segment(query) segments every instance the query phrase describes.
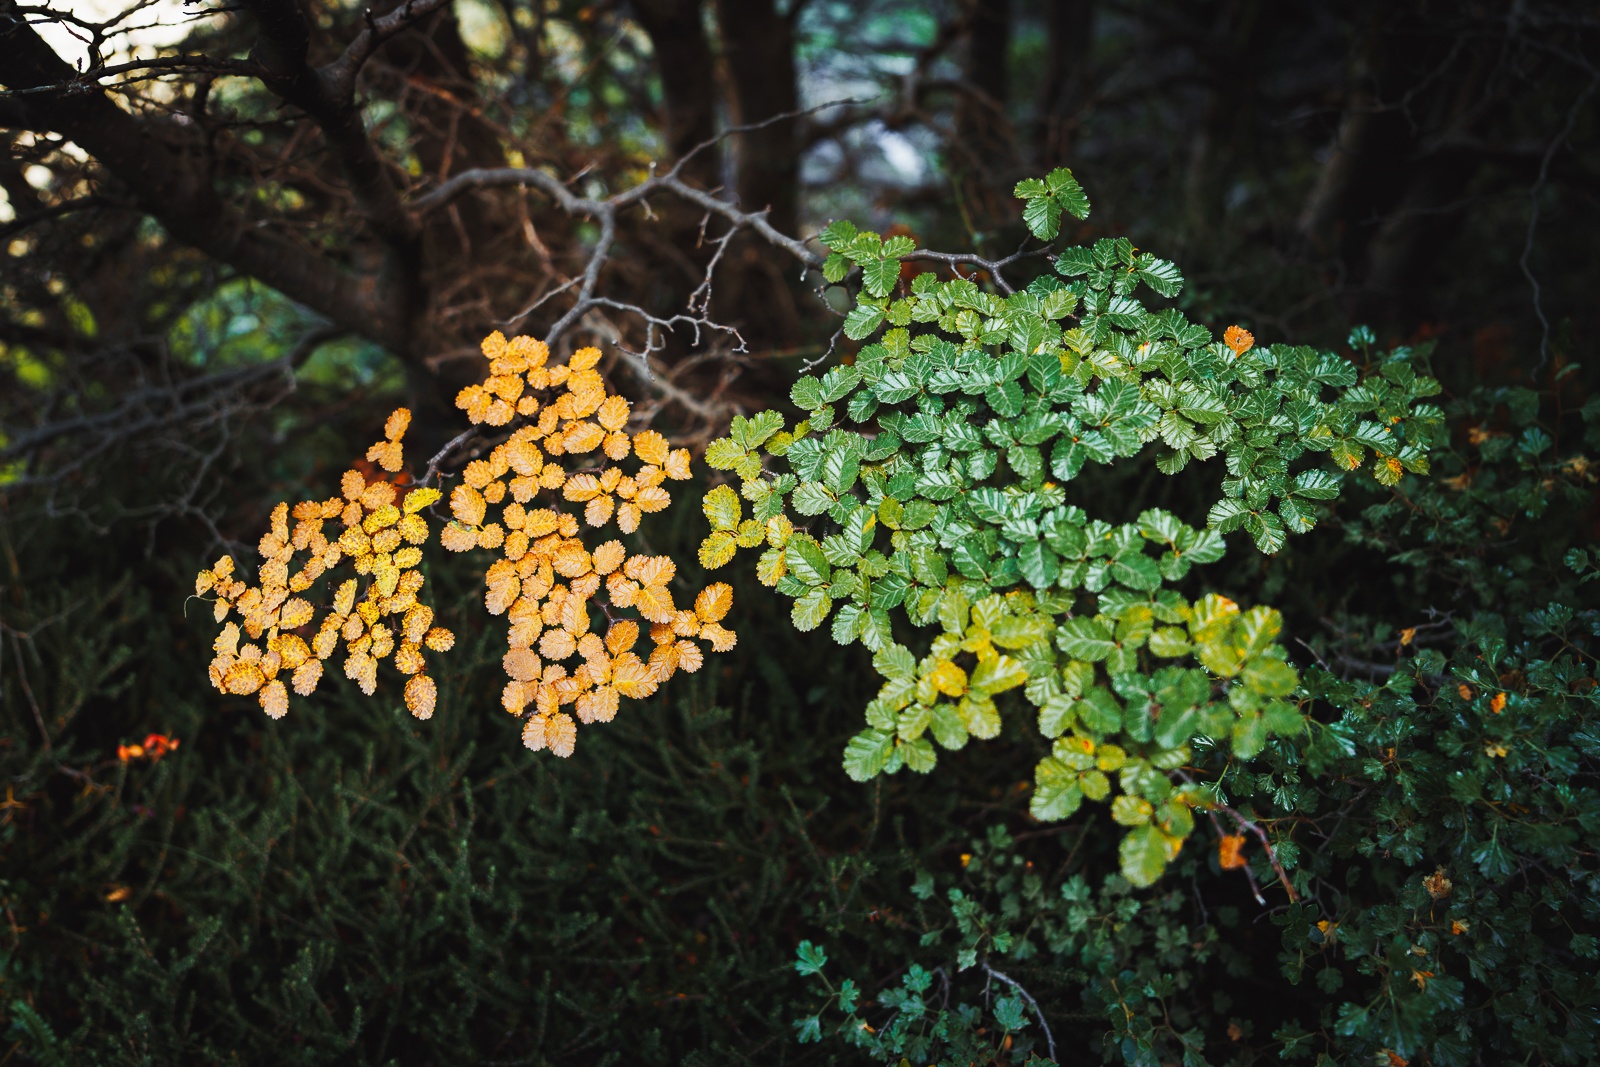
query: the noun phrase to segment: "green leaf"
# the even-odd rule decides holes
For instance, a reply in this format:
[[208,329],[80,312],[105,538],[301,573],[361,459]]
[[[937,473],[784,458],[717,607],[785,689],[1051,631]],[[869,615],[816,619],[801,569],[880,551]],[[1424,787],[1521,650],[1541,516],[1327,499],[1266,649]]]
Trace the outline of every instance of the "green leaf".
[[831,630],[831,634],[836,644],[847,645],[853,643],[858,636],[865,614],[859,605],[851,603],[842,605],[835,615]]
[[705,456],[707,464],[714,469],[731,470],[746,456],[747,452],[730,438],[722,438],[712,442],[708,447]]
[[809,536],[796,534],[785,547],[785,558],[790,572],[810,586],[818,586],[827,582],[831,575],[831,568],[820,545]]
[[1018,561],[1023,579],[1036,589],[1046,589],[1054,584],[1059,573],[1059,559],[1051,549],[1039,541],[1029,541],[1022,546],[1018,554]]
[[833,221],[820,232],[819,239],[826,247],[836,250],[841,249],[856,237],[858,229],[854,223],[847,220],[840,219]]
[[1025,225],[1034,236],[1043,240],[1052,240],[1058,235],[1062,204],[1052,196],[1042,196],[1027,199],[1023,214]]
[[1154,290],[1164,297],[1176,297],[1185,283],[1180,270],[1171,262],[1151,256],[1147,257],[1141,256],[1137,273],[1139,277]]
[[872,334],[883,322],[885,315],[885,309],[869,305],[860,305],[853,309],[847,316],[843,327],[845,335],[852,340],[862,340]]
[[730,436],[744,449],[753,450],[759,447],[783,427],[784,421],[779,412],[768,410],[746,418],[735,416],[730,427]]
[[832,607],[832,600],[824,588],[814,588],[804,595],[796,599],[791,609],[791,621],[797,631],[808,632],[818,627],[827,616]]
[[1077,617],[1066,621],[1058,627],[1056,637],[1058,648],[1074,659],[1095,662],[1106,659],[1117,648],[1109,628],[1093,618]]
[[790,396],[792,401],[797,407],[809,412],[822,406],[824,402],[821,384],[817,378],[809,375],[799,378],[791,388]]
[[916,661],[910,650],[900,645],[896,644],[887,646],[875,655],[873,661],[874,668],[884,677],[895,680],[915,678]]
[[847,774],[855,781],[863,782],[875,777],[884,770],[895,747],[895,735],[888,732],[869,729],[853,737],[847,745],[844,755],[843,766]]
[[906,235],[896,235],[884,240],[882,247],[882,254],[887,257],[903,258],[916,250],[916,244],[914,239]]
[[1147,824],[1132,830],[1122,841],[1119,847],[1120,873],[1132,884],[1141,888],[1148,887],[1158,880],[1170,859],[1166,836],[1157,828]]
[[1070,277],[1086,274],[1094,269],[1093,255],[1089,249],[1081,247],[1072,247],[1062,251],[1057,258],[1055,266],[1056,271],[1063,276]]
[[1071,172],[1069,168],[1057,168],[1046,175],[1045,182],[1054,198],[1059,201],[1065,210],[1079,220],[1086,219],[1090,212],[1090,203],[1086,194]]
[[833,448],[824,455],[822,466],[822,479],[828,490],[837,496],[846,493],[855,482],[860,466],[859,454],[853,449],[845,448]]
[[897,259],[887,258],[869,260],[863,267],[863,284],[868,293],[876,297],[885,297],[892,292],[899,278],[900,264]]
[[796,971],[803,976],[808,976],[820,973],[826,964],[827,958],[824,948],[820,946],[815,946],[810,940],[804,940],[798,945],[797,955],[798,959],[794,965]]
[[798,485],[790,498],[795,511],[804,516],[820,515],[826,512],[836,503],[836,499],[821,482],[809,481]]
[[914,772],[925,774],[930,772],[937,763],[937,752],[927,737],[918,737],[899,746],[899,751],[907,767]]
[[1150,822],[1154,811],[1153,805],[1145,798],[1121,794],[1112,800],[1111,813],[1114,822],[1124,826],[1135,827],[1144,825]]
[[1028,679],[1028,672],[1020,662],[1010,656],[1000,655],[989,659],[981,660],[970,675],[969,684],[970,691],[976,694],[991,695],[1024,685]]

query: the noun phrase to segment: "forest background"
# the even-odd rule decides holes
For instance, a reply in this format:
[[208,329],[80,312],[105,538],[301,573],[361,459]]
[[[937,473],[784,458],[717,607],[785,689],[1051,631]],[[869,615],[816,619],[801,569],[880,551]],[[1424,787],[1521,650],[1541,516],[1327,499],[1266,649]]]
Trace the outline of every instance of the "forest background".
[[[1584,3],[898,0],[454,0],[450,2],[0,3],[0,697],[0,1013],[6,1058],[20,1062],[803,1063],[912,1058],[1015,1062],[1046,1053],[1114,1062],[1582,1062],[1596,1052],[1593,593],[1596,290],[1600,197],[1600,25]],[[783,403],[802,363],[850,356],[813,236],[834,217],[913,237],[924,247],[1002,259],[1024,241],[1014,184],[1069,165],[1095,202],[1073,240],[1120,234],[1184,268],[1183,311],[1197,321],[1366,359],[1399,345],[1431,359],[1452,425],[1431,477],[1338,504],[1323,527],[1273,558],[1232,563],[1206,581],[1240,602],[1278,605],[1316,717],[1351,726],[1341,764],[1280,751],[1256,783],[1260,826],[1320,890],[1291,901],[1255,839],[1247,875],[1199,843],[1150,891],[1117,880],[1114,839],[1099,812],[1052,826],[1029,819],[1027,785],[1040,743],[1018,730],[947,760],[938,775],[851,782],[838,757],[860,722],[865,653],[796,632],[747,567],[734,572],[737,649],[596,729],[570,761],[524,751],[496,699],[499,655],[471,570],[436,561],[429,585],[458,632],[433,721],[414,723],[391,684],[369,701],[341,684],[277,723],[207,684],[210,613],[187,599],[197,567],[254,542],[276,500],[326,495],[398,403],[416,411],[413,454],[427,455],[459,430],[451,398],[481,373],[477,341],[493,328],[604,348],[603,371],[652,427],[698,450],[737,414]],[[1132,463],[1082,480],[1082,494],[1120,521],[1156,504],[1200,522],[1201,498]],[[690,561],[706,522],[680,500],[650,546]],[[839,999],[804,974],[821,966],[813,942],[865,992]],[[1468,717],[1508,695],[1522,747]],[[1479,818],[1458,781],[1479,772],[1494,817]]]

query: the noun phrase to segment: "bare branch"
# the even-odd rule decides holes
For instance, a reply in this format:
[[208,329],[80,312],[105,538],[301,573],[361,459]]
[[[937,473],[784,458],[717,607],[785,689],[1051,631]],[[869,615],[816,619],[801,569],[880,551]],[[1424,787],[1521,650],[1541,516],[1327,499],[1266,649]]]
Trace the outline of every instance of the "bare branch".
[[1027,1002],[1032,1008],[1045,1035],[1049,1057],[1052,1061],[1056,1060],[1057,1055],[1052,1034],[1042,1011],[1033,996],[1017,981],[993,968],[985,960],[982,964],[984,971],[993,978],[1000,980],[1012,986]]

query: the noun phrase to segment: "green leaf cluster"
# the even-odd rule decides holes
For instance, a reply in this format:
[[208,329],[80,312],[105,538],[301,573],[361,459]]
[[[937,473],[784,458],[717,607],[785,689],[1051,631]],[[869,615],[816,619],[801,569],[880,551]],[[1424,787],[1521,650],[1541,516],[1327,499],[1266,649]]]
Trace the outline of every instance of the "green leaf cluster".
[[[706,453],[711,466],[735,473],[754,514],[745,521],[731,487],[718,487],[706,503],[714,527],[700,554],[707,567],[724,564],[740,545],[764,545],[757,577],[793,601],[792,622],[802,632],[828,625],[835,640],[871,648],[884,683],[845,753],[845,769],[858,781],[905,768],[927,773],[944,750],[1001,733],[1003,693],[1030,703],[1052,751],[1036,768],[1035,816],[1064,819],[1084,800],[1120,798],[1112,813],[1126,828],[1124,874],[1148,885],[1181,846],[1205,801],[1199,789],[1174,780],[1197,739],[1227,746],[1242,759],[1303,728],[1293,697],[1299,680],[1276,642],[1278,614],[1209,595],[1191,603],[1171,587],[1193,567],[1222,557],[1224,533],[1243,528],[1262,552],[1275,553],[1289,534],[1305,532],[1370,452],[1375,483],[1392,486],[1406,471],[1421,473],[1443,412],[1422,400],[1440,390],[1406,351],[1362,372],[1337,355],[1288,346],[1255,349],[1234,330],[1222,343],[1174,308],[1150,310],[1139,290],[1173,297],[1183,284],[1176,267],[1117,238],[1060,250],[1049,273],[1019,292],[999,293],[967,279],[924,272],[902,282],[902,261],[915,247],[835,222],[822,233],[834,282],[859,265],[863,281],[843,332],[867,343],[850,361],[797,379],[790,398],[806,417],[789,429],[775,411],[741,420]],[[1092,517],[1072,491],[1084,468],[1148,454],[1167,475],[1216,457],[1227,471],[1203,531],[1155,508],[1120,526]],[[1061,212],[1084,218],[1089,204],[1068,171],[1017,186],[1035,236],[1056,237]]]

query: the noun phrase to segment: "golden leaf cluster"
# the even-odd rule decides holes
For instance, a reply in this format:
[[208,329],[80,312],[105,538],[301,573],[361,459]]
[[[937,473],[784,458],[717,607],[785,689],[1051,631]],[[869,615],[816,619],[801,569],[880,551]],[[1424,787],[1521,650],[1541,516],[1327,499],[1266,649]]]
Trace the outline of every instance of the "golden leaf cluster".
[[[579,531],[614,525],[622,534],[636,531],[644,514],[662,510],[672,499],[662,483],[689,478],[688,449],[674,449],[654,430],[628,434],[629,402],[609,392],[596,368],[602,354],[595,348],[579,349],[564,366],[548,367],[548,347],[524,336],[508,341],[497,331],[482,344],[491,372],[485,383],[463,388],[456,402],[474,423],[499,427],[519,415],[529,420],[483,458],[468,464],[449,501],[453,519],[441,532],[441,542],[449,550],[490,549],[500,553],[485,574],[485,608],[509,621],[502,707],[524,719],[524,745],[570,756],[576,739],[576,722],[610,722],[622,698],[646,698],[678,670],[697,671],[704,661],[701,639],[715,652],[733,648],[736,636],[720,624],[731,606],[732,588],[719,582],[701,591],[690,607],[678,607],[669,588],[677,568],[667,556],[630,555],[619,539],[588,546]],[[643,621],[655,648],[645,658],[635,651]],[[603,637],[595,629],[590,606],[598,607],[607,624]],[[542,405],[536,394],[561,387],[559,395]],[[547,494],[550,506],[537,506],[540,493]],[[621,465],[631,457],[636,465],[630,473]],[[580,517],[562,505],[582,505]],[[632,609],[638,620],[617,613]]]
[[[544,342],[494,333],[482,343],[490,374],[483,383],[462,389],[455,402],[475,425],[508,429],[486,457],[470,461],[449,496],[450,519],[441,528],[439,541],[448,551],[489,550],[497,554],[485,573],[485,606],[509,622],[502,707],[523,719],[526,747],[571,755],[577,722],[611,721],[622,698],[646,698],[677,671],[696,672],[705,660],[701,640],[714,652],[733,648],[737,636],[721,625],[732,604],[731,586],[715,582],[681,608],[670,589],[677,567],[668,557],[632,554],[615,538],[590,547],[580,533],[613,524],[624,535],[671,502],[663,482],[689,478],[689,455],[652,430],[628,434],[629,403],[605,388],[596,347],[580,349],[564,364],[551,366]],[[434,610],[417,599],[425,579],[417,568],[431,531],[424,512],[444,498],[440,488],[413,488],[402,497],[393,482],[352,469],[343,475],[341,497],[295,505],[278,504],[258,548],[263,560],[255,587],[242,582],[227,555],[197,577],[196,595],[213,594],[218,623],[235,613],[216,640],[210,674],[219,692],[256,696],[269,716],[280,719],[288,710],[290,688],[303,697],[314,692],[328,659],[344,649],[343,671],[369,696],[376,688],[379,663],[387,658],[407,677],[406,705],[417,718],[430,718],[438,696],[423,652],[449,650],[455,635],[433,624]],[[395,410],[366,459],[385,472],[401,472],[410,411]],[[347,561],[358,576],[341,582],[324,612],[303,596],[323,575]],[[645,632],[655,647],[646,655],[634,650]],[[596,630],[591,607],[605,619],[604,635]]]
[[[438,488],[413,488],[402,497],[394,483],[350,469],[342,476],[340,497],[298,503],[291,513],[287,503],[279,503],[272,512],[270,529],[257,546],[263,561],[254,587],[236,577],[234,560],[226,555],[196,577],[196,595],[215,594],[214,615],[219,623],[235,612],[240,621],[228,621],[215,641],[210,677],[218,691],[238,695],[256,694],[263,710],[275,720],[287,714],[290,688],[301,697],[314,693],[324,673],[324,662],[344,648],[343,672],[369,696],[376,688],[379,661],[392,657],[394,667],[408,677],[404,698],[413,715],[424,720],[433,714],[437,685],[427,674],[423,649],[446,652],[455,642],[450,630],[433,626],[434,610],[417,599],[425,580],[418,568],[430,530],[422,511],[442,498]],[[386,471],[399,471],[403,463],[402,439],[410,420],[410,411],[402,407],[387,419],[384,441],[375,444],[367,455]],[[347,561],[359,577],[344,580],[318,621],[318,609],[304,596],[327,572]],[[296,556],[306,557],[296,570]]]

